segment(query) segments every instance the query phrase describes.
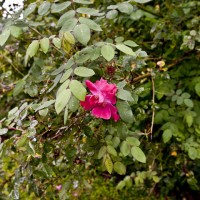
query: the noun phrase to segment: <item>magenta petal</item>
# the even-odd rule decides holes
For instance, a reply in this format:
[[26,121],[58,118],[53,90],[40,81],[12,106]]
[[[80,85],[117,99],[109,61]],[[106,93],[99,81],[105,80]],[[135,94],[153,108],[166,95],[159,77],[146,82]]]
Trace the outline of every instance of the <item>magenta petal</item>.
[[115,106],[111,105],[110,104],[110,109],[112,117],[113,118],[115,122],[119,120],[120,118],[117,112],[117,108]]
[[80,101],[80,105],[86,110],[90,110],[94,107],[93,106],[90,102],[90,97],[91,99],[92,95],[87,95],[85,99],[85,101]]
[[102,105],[97,106],[92,110],[92,114],[96,117],[98,118],[109,119],[111,118],[111,114],[110,107],[108,104],[106,106],[102,106]]
[[86,86],[88,87],[92,94],[96,95],[100,92],[99,91],[96,86],[95,84],[88,80],[86,80]]

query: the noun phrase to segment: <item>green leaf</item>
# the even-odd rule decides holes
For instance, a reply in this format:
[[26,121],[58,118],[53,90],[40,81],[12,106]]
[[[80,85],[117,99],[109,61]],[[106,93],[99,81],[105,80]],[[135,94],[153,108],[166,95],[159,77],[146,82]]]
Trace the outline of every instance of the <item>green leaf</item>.
[[3,46],[6,42],[8,39],[10,35],[10,30],[6,29],[4,30],[3,31],[0,35],[0,46]]
[[37,111],[42,109],[47,108],[55,102],[55,100],[48,100],[50,101],[43,102],[42,105],[41,105],[36,109],[35,110],[36,113]]
[[55,105],[55,109],[58,115],[61,111],[62,111],[67,104],[71,96],[71,92],[70,89],[67,89],[62,91],[57,95]]
[[124,140],[121,144],[120,149],[121,153],[126,157],[130,152],[130,145],[125,141]]
[[125,181],[121,181],[117,184],[116,189],[118,190],[122,190],[125,186]]
[[190,159],[194,160],[197,159],[198,155],[197,154],[197,150],[193,147],[189,147],[188,152],[188,156],[189,154]]
[[194,105],[192,100],[190,99],[185,99],[183,100],[185,104],[187,107],[192,108]]
[[66,20],[64,24],[62,25],[61,32],[64,32],[73,30],[76,25],[78,21],[76,18],[71,18],[67,20]]
[[15,26],[11,26],[9,27],[11,35],[16,38],[18,38],[22,33],[22,28]]
[[39,46],[39,41],[37,40],[36,40],[32,41],[32,42],[27,49],[27,56],[28,54],[31,58],[32,57],[37,53]]
[[53,82],[54,82],[54,83],[51,88],[48,88],[50,89],[46,92],[48,93],[54,89],[60,80],[62,75],[63,74],[58,74],[55,78]]
[[138,147],[132,147],[131,149],[131,153],[134,158],[138,161],[144,163],[146,163],[146,157],[142,150]]
[[107,11],[106,18],[111,19],[115,19],[117,17],[118,13],[118,11],[116,10],[112,10],[108,12]]
[[82,84],[82,83],[76,80],[72,80],[70,83],[69,88],[70,86],[71,91],[75,97],[81,101],[84,101],[85,100],[86,92],[87,92],[83,85]]
[[88,0],[75,0],[72,2],[80,4],[84,4],[89,5],[87,4],[92,4],[92,2]]
[[75,45],[75,39],[73,35],[68,31],[66,32],[64,32],[63,37],[63,39],[67,40],[69,43],[73,45],[74,43]]
[[123,13],[125,13],[129,15],[133,12],[133,7],[130,3],[126,2],[122,2],[124,3],[119,3],[117,4],[118,8],[119,11]]
[[153,0],[134,0],[134,2],[144,4],[145,3],[147,3]]
[[60,83],[62,83],[68,79],[71,75],[73,71],[71,68],[67,70],[65,71],[67,72],[65,72],[60,80]]
[[116,148],[117,148],[120,143],[120,138],[116,136],[112,138],[113,147]]
[[81,7],[77,9],[76,12],[83,14],[94,15],[98,14],[99,12],[99,11],[92,8]]
[[60,38],[53,38],[52,43],[53,41],[53,43],[57,48],[61,48],[61,42]]
[[133,123],[134,119],[134,118],[131,107],[130,106],[128,103],[129,102],[118,100],[117,103],[117,105],[116,105],[118,109],[119,114],[123,121],[127,122],[128,123]]
[[8,130],[7,128],[3,128],[1,129],[0,130],[0,136],[5,134],[9,131]]
[[40,40],[40,46],[43,52],[46,54],[49,48],[49,38],[44,38]]
[[51,4],[50,2],[46,1],[45,1],[39,6],[38,10],[38,14],[42,16],[46,15],[50,8]]
[[119,89],[117,93],[117,97],[121,99],[126,101],[130,101],[133,102],[134,100],[130,92],[126,90],[120,89]]
[[68,117],[68,104],[65,108],[64,115],[64,126],[66,124]]
[[62,15],[58,21],[57,25],[59,26],[57,27],[61,27],[64,23],[66,21],[71,18],[74,18],[76,13],[74,10],[71,10]]
[[52,4],[51,8],[51,12],[54,13],[58,13],[62,11],[67,8],[67,7],[71,5],[71,2],[69,1],[65,1],[67,2],[60,3],[56,3]]
[[99,151],[98,154],[98,159],[101,159],[105,154],[107,149],[106,146],[102,146]]
[[57,92],[57,96],[58,94],[59,93],[64,90],[67,89],[68,85],[69,87],[70,80],[69,79],[64,82],[63,83],[59,88]]
[[18,81],[13,91],[13,96],[17,96],[23,89],[26,83],[26,81],[22,79]]
[[163,142],[166,143],[171,139],[172,135],[173,135],[171,130],[170,129],[166,129],[163,133],[162,138],[163,138]]
[[133,137],[128,137],[127,136],[126,141],[129,145],[138,146],[140,145],[140,142],[137,138]]
[[78,99],[74,96],[71,96],[69,103],[68,107],[69,105],[69,110],[72,112],[76,112],[79,107],[80,103]]
[[197,83],[195,86],[195,90],[198,96],[200,97],[200,83]]
[[86,46],[90,39],[91,35],[90,30],[88,26],[84,24],[81,24],[77,25],[74,29],[74,35],[77,40],[82,44]]
[[80,16],[79,21],[81,24],[85,24],[91,29],[95,31],[102,31],[102,30],[100,26],[100,25],[97,24],[97,23],[90,19],[82,17],[81,18]]
[[105,45],[101,47],[101,53],[104,58],[108,61],[112,60],[114,58],[115,52],[112,46],[108,45]]
[[191,113],[189,112],[190,113],[186,112],[185,117],[186,122],[189,128],[190,127],[191,127],[193,123],[193,117]]
[[107,152],[112,155],[115,156],[117,156],[117,153],[113,146],[109,145],[107,147]]
[[117,173],[121,175],[125,175],[126,173],[126,167],[123,163],[119,162],[115,162],[114,165],[114,169]]
[[129,47],[125,46],[127,45],[122,44],[118,44],[117,43],[116,48],[124,53],[129,55],[136,56],[135,52],[133,52],[133,50]]
[[29,15],[35,11],[35,10],[37,6],[35,1],[34,3],[30,3],[26,9],[24,11],[23,16],[25,20],[28,16]]
[[44,108],[46,109],[39,110],[39,115],[45,117],[47,116],[49,109],[48,108]]
[[128,40],[124,42],[125,45],[133,47],[137,47],[138,45],[134,42],[130,40]]
[[108,172],[111,174],[113,170],[113,164],[111,159],[110,156],[107,155],[105,161],[105,166]]
[[89,69],[85,67],[77,67],[76,69],[75,67],[74,74],[76,74],[77,76],[84,77],[90,77],[94,75],[96,73],[91,69]]

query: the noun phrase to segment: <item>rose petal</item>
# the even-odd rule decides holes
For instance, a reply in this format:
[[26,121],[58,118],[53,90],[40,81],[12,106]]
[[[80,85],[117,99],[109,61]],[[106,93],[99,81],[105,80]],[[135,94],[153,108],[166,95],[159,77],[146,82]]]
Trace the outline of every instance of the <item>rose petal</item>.
[[85,101],[80,101],[80,105],[86,110],[91,110],[93,108],[93,104],[91,104],[90,99],[92,96],[93,95],[87,95],[85,99]]
[[117,112],[117,108],[115,106],[111,105],[110,106],[111,115],[115,122],[119,120],[120,118],[120,117]]
[[94,108],[93,107],[92,113],[94,116],[98,118],[109,119],[111,118],[111,113],[109,104],[108,104],[104,106],[103,105],[99,105]]

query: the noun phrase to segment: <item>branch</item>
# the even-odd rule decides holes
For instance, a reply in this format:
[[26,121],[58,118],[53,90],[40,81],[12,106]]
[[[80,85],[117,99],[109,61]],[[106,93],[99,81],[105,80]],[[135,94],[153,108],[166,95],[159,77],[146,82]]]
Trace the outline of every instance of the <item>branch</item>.
[[152,139],[153,130],[155,115],[155,106],[154,108],[155,100],[155,86],[154,79],[155,78],[151,77],[152,85],[152,116],[151,127],[150,131],[151,139]]
[[136,82],[142,79],[149,77],[151,77],[151,73],[146,73],[148,74],[141,75],[137,77],[132,80],[134,82]]

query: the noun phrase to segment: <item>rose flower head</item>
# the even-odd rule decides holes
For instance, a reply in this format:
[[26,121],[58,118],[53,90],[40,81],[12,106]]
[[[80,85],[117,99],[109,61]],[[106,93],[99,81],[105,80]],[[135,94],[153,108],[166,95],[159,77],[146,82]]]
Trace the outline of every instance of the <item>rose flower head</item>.
[[81,101],[80,103],[82,107],[86,110],[92,110],[92,115],[96,117],[96,118],[100,118],[108,120],[108,119],[113,118],[115,122],[119,120],[119,116],[117,112],[117,108],[114,106],[116,103],[116,96],[117,88],[115,84],[108,84],[107,81],[101,78],[100,80],[94,83],[90,82],[92,81],[86,80],[86,85],[89,89],[91,93],[92,94],[86,95],[85,101]]

